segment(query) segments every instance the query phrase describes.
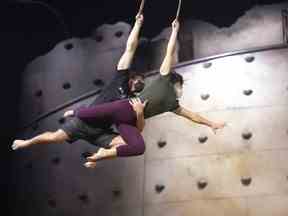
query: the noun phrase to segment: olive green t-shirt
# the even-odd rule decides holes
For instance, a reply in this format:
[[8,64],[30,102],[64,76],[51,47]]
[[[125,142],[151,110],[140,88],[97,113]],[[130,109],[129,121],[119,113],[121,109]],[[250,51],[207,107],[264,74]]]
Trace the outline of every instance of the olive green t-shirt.
[[170,81],[170,74],[165,76],[158,74],[160,75],[157,75],[156,79],[151,82],[140,94],[140,98],[143,103],[145,100],[149,100],[144,110],[144,117],[147,118],[166,112],[176,110],[179,106],[175,90],[173,85]]

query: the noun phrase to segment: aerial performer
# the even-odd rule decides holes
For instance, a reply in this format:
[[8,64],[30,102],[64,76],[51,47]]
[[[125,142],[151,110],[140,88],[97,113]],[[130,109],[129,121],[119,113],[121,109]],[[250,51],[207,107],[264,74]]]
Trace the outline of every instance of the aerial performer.
[[182,95],[183,85],[183,77],[172,69],[172,66],[175,61],[175,54],[177,37],[180,26],[178,19],[179,13],[179,7],[178,7],[176,19],[172,23],[172,32],[167,46],[166,53],[158,74],[155,78],[136,98],[119,100],[112,102],[93,106],[85,108],[85,107],[69,111],[69,115],[75,116],[83,121],[88,123],[107,122],[111,124],[115,124],[121,136],[127,145],[122,145],[109,149],[101,148],[95,153],[92,156],[88,157],[85,166],[91,168],[95,167],[98,160],[109,159],[119,157],[125,157],[141,155],[145,152],[145,143],[141,135],[141,131],[137,128],[137,116],[131,104],[131,100],[141,104],[145,104],[144,109],[144,118],[146,119],[167,112],[172,112],[178,115],[200,124],[203,124],[209,127],[216,133],[216,129],[222,129],[226,124],[223,122],[215,123],[184,107],[179,104],[179,100]]

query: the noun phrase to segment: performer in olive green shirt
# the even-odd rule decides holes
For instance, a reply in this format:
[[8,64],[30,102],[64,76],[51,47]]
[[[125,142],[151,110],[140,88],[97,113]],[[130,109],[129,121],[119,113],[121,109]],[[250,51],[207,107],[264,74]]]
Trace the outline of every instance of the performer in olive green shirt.
[[[106,121],[115,124],[121,136],[124,140],[126,144],[120,145],[116,148],[110,149],[106,149],[100,148],[99,151],[92,156],[87,158],[88,162],[84,164],[87,167],[95,167],[97,159],[98,160],[115,157],[123,157],[139,155],[143,154],[145,150],[145,144],[139,130],[136,127],[136,113],[139,114],[144,107],[143,123],[144,123],[144,118],[149,118],[162,113],[171,111],[197,123],[207,125],[215,131],[224,127],[226,123],[215,123],[208,120],[195,113],[192,112],[179,105],[178,100],[182,95],[183,79],[181,75],[175,72],[172,72],[172,64],[173,64],[178,31],[179,31],[179,24],[178,20],[174,20],[172,24],[172,32],[168,44],[165,57],[161,66],[159,75],[140,93],[139,98],[133,98],[129,100],[122,100],[86,108],[81,108],[72,112],[71,113],[84,121],[91,122],[97,122]],[[135,104],[132,108],[131,104]]]
[[157,77],[147,88],[143,90],[139,97],[141,101],[145,101],[145,100],[149,101],[146,106],[144,110],[144,115],[145,119],[168,111],[172,111],[176,110],[179,106],[178,100],[174,87],[173,83],[171,83],[171,74],[163,76],[164,75],[157,75]]

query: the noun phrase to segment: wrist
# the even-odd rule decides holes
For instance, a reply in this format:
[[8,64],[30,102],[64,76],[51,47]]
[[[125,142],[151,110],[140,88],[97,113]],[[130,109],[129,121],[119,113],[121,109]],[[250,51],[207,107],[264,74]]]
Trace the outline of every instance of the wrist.
[[172,33],[177,34],[178,34],[179,30],[180,29],[174,29],[173,28]]
[[139,117],[143,116],[143,111],[137,111],[136,113],[137,117]]
[[143,23],[144,22],[138,21],[136,21],[135,24],[135,26],[140,27],[142,27]]
[[214,123],[208,122],[207,124],[210,128],[214,128]]

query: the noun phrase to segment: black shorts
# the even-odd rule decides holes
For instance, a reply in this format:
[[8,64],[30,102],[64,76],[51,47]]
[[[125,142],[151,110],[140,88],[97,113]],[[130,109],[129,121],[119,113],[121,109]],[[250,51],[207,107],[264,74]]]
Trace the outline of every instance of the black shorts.
[[113,130],[113,128],[109,127],[102,128],[89,125],[78,118],[76,117],[68,117],[65,122],[60,129],[61,129],[68,135],[69,139],[67,142],[71,143],[75,142],[80,139],[84,140],[90,143],[91,144],[99,147],[108,148],[110,143],[112,139],[119,135],[118,133]]

